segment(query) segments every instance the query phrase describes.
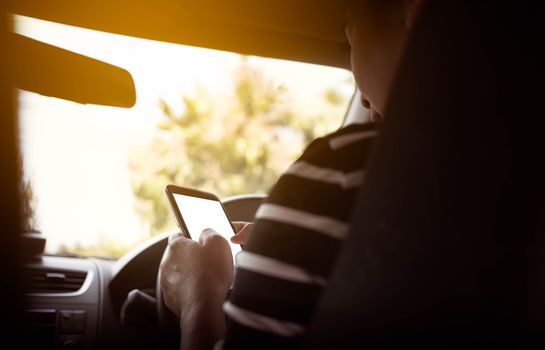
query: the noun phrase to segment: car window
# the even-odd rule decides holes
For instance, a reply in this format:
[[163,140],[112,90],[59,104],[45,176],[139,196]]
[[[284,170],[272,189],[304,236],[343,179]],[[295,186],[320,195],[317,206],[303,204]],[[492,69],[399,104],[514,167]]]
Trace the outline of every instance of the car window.
[[130,109],[80,104],[23,91],[18,92],[20,140],[23,163],[26,195],[33,211],[27,218],[28,228],[42,231],[47,237],[46,253],[109,257],[118,257],[135,245],[161,232],[176,228],[162,191],[165,185],[171,183],[213,192],[220,197],[249,193],[267,193],[278,177],[311,140],[334,130],[340,126],[355,88],[351,73],[343,69],[258,57],[121,36],[16,16],[14,23],[18,33],[120,66],[132,74],[136,85],[137,103]]

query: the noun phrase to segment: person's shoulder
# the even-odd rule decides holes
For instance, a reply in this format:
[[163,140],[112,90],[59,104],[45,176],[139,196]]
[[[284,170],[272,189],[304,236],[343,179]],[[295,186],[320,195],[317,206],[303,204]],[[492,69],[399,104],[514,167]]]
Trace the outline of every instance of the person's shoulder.
[[376,123],[360,123],[356,124],[351,124],[342,127],[324,136],[317,138],[309,144],[308,149],[318,146],[327,147],[334,150],[345,144],[348,144],[348,140],[357,141],[367,139],[373,139],[378,133]]
[[377,132],[377,123],[369,122],[364,123],[354,123],[346,125],[327,135],[323,138],[328,139],[333,138],[338,136],[356,133],[368,131]]
[[338,150],[346,146],[354,144],[368,143],[376,137],[378,133],[376,123],[364,123],[362,124],[351,124],[343,127],[325,137],[324,140],[333,151]]
[[362,124],[351,124],[343,127],[325,136],[318,138],[311,142],[304,152],[300,159],[301,160],[319,161],[323,159],[334,159],[340,157],[351,157],[351,154],[357,155],[358,154],[366,153],[375,137],[378,135],[377,126],[375,123],[366,123]]

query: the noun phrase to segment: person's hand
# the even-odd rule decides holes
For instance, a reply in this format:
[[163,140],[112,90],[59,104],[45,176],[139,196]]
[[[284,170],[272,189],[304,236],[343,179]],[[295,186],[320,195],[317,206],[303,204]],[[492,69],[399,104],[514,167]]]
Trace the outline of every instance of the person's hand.
[[160,281],[165,303],[168,308],[180,317],[194,305],[199,305],[204,302],[219,305],[221,312],[221,305],[233,280],[233,267],[232,254],[228,242],[215,231],[208,229],[201,233],[198,243],[179,234],[171,236],[160,266]]
[[230,238],[231,242],[233,243],[242,245],[246,243],[248,239],[251,234],[253,227],[254,224],[250,222],[232,222],[233,227],[235,230],[236,234]]

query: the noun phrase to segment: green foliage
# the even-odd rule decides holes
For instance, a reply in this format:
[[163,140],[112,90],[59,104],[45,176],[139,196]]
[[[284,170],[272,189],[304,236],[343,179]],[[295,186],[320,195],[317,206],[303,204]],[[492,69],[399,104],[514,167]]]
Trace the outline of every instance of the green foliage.
[[[253,67],[242,57],[239,67],[234,73],[233,85],[229,94],[213,94],[203,87],[199,87],[194,95],[181,96],[183,109],[179,113],[163,99],[158,104],[163,116],[157,122],[154,136],[149,143],[132,151],[129,166],[133,191],[136,200],[135,209],[150,236],[171,228],[173,224],[168,204],[163,195],[164,185],[171,183],[211,191],[221,197],[247,193],[266,193],[282,173],[312,140],[333,130],[341,124],[349,97],[341,88],[344,83],[352,86],[353,80],[347,72],[348,79],[326,89],[317,95],[312,107],[315,112],[311,112],[295,101],[292,93],[286,86],[278,84]],[[55,254],[117,258],[123,255],[134,245],[103,235],[96,242],[89,244],[60,245]],[[24,222],[31,228],[35,225],[32,209],[33,193],[28,182],[22,182]]]
[[31,232],[36,230],[36,221],[34,213],[34,194],[30,181],[21,179],[19,183],[20,202],[21,210],[20,209],[21,216],[22,230],[25,232]]
[[328,89],[317,103],[322,104],[321,114],[313,115],[297,110],[286,87],[266,79],[262,73],[249,65],[243,58],[235,74],[232,96],[214,96],[203,88],[199,88],[194,96],[182,96],[183,112],[177,113],[162,99],[159,104],[164,116],[157,124],[156,134],[151,143],[133,153],[130,162],[133,190],[137,200],[136,209],[143,222],[148,224],[150,236],[168,228],[171,223],[168,205],[163,194],[164,185],[171,183],[213,192],[221,197],[246,193],[264,193],[271,187],[279,176],[311,140],[332,130],[340,125],[348,96],[344,96],[334,88]]
[[21,228],[22,232],[29,232],[36,231],[37,228],[34,207],[35,209],[35,198],[34,193],[31,182],[25,177],[23,166],[23,156],[21,152],[19,155],[18,170],[19,176],[18,187],[20,203],[19,202],[20,210],[20,216]]

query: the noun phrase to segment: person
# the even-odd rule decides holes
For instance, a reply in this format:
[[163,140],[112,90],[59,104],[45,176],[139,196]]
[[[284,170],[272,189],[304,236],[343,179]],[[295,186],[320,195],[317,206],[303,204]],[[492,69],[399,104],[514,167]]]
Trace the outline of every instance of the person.
[[[245,243],[245,249],[236,256],[236,278],[228,243],[213,230],[205,230],[197,243],[180,235],[171,237],[161,265],[161,282],[165,303],[180,319],[182,349],[239,348],[296,348],[301,345],[314,308],[334,263],[343,239],[349,228],[348,223],[356,193],[364,178],[364,166],[367,152],[377,131],[373,124],[357,124],[347,126],[310,144],[303,154],[281,177],[266,200],[257,211],[254,224],[236,224],[237,235],[231,239],[236,243]],[[405,45],[422,6],[424,0],[367,0],[351,2],[347,13],[346,31],[351,47],[351,64],[356,82],[362,94],[362,104],[370,109],[372,121],[380,120],[388,96],[388,92]],[[231,297],[224,301],[234,280]]]

